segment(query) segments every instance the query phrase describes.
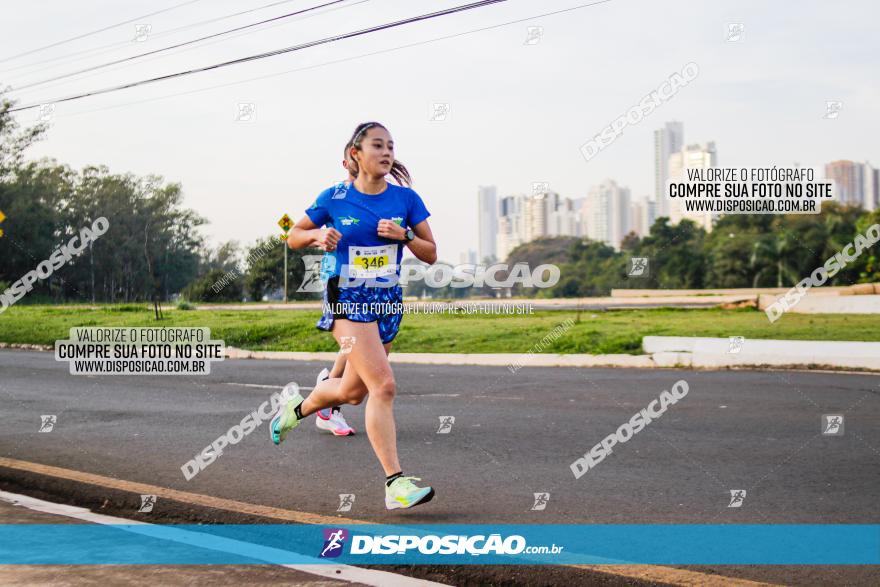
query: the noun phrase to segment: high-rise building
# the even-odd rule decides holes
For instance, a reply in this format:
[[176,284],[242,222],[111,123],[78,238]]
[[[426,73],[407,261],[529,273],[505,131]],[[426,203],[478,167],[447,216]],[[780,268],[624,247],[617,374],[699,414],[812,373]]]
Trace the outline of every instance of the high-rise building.
[[580,222],[573,201],[562,197],[556,192],[547,190],[529,195],[515,195],[503,197],[499,201],[499,212],[496,245],[498,259],[503,261],[516,246],[542,237],[563,236],[579,236],[581,232]]
[[572,222],[574,230],[572,235],[578,237],[585,237],[585,228],[583,222],[583,216],[582,212],[587,198],[583,198],[577,198],[571,201],[571,206]]
[[872,211],[880,208],[880,169],[873,168],[870,164],[866,162],[865,166],[864,183],[863,208],[868,211]]
[[[717,153],[714,142],[708,142],[703,145],[698,144],[688,145],[670,156],[668,175],[669,179],[675,181],[686,180],[686,169],[707,169],[717,166]],[[683,219],[690,219],[707,231],[711,231],[714,219],[718,217],[718,213],[708,212],[686,212],[683,202],[676,202],[669,208],[670,225],[676,225]]]
[[522,211],[524,196],[516,195],[504,197],[499,200],[499,209],[496,245],[497,260],[503,261],[515,247],[524,242],[523,217]]
[[497,233],[498,227],[498,208],[496,186],[479,186],[478,191],[478,257],[480,262],[487,260],[492,261],[496,260]]
[[620,250],[620,243],[629,230],[630,200],[630,192],[628,188],[618,186],[613,180],[608,179],[597,185],[591,187],[581,210],[582,220],[585,231],[585,236],[593,240],[604,242],[616,250]]
[[554,205],[552,201],[554,194],[558,200],[558,194],[550,192],[548,193],[538,193],[524,198],[523,203],[523,225],[524,231],[523,238],[526,243],[541,237],[547,236],[548,232],[547,219],[548,221],[548,209]]
[[825,173],[826,179],[832,179],[835,183],[835,201],[842,204],[861,204],[863,198],[864,184],[863,169],[861,164],[846,160],[839,160],[826,164],[825,169]]
[[880,204],[880,186],[878,186],[878,170],[874,168],[868,163],[860,163],[847,160],[838,160],[825,165],[825,179],[831,179],[835,181],[834,195],[837,202],[846,205],[858,205],[869,211],[876,209]]
[[572,200],[568,198],[558,198],[554,205],[554,209],[548,213],[548,221],[547,236],[578,236],[579,228],[578,219],[574,209],[574,204]]
[[684,137],[683,122],[666,122],[664,127],[654,131],[655,177],[655,195],[656,216],[670,216],[670,202],[666,196],[666,183],[668,179],[668,164],[669,158],[672,154],[680,151],[684,145]]
[[647,236],[650,232],[650,228],[653,224],[655,211],[655,202],[646,196],[641,198],[635,199],[631,202],[629,217],[630,230],[634,232],[641,237]]

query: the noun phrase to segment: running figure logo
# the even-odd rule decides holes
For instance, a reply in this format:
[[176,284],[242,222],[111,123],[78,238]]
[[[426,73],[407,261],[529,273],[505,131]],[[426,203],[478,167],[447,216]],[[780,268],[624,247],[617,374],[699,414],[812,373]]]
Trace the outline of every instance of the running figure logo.
[[340,501],[340,505],[337,509],[338,512],[347,512],[351,510],[355,499],[355,494],[339,494]]
[[331,197],[331,199],[344,199],[346,196],[348,188],[351,184],[348,182],[340,182],[335,185],[334,192]]
[[429,118],[430,121],[445,121],[449,114],[450,108],[448,103],[433,103]]
[[345,540],[348,538],[348,531],[344,529],[324,529],[324,543],[323,548],[319,556],[321,558],[334,558],[342,554]]
[[57,415],[41,415],[41,424],[38,433],[47,433],[52,431],[57,421]]
[[340,336],[340,354],[349,354],[351,351],[356,341],[356,336]]
[[534,504],[530,509],[533,511],[545,510],[550,497],[548,493],[534,493]]
[[135,36],[133,40],[135,42],[143,42],[147,40],[152,31],[152,24],[135,24]]
[[826,112],[823,117],[825,119],[837,119],[842,109],[842,101],[835,101],[826,101]]
[[627,275],[630,277],[648,277],[648,258],[631,257],[629,261],[628,266]]
[[822,435],[837,436],[843,435],[844,431],[844,419],[843,415],[835,414],[826,414],[822,416]]
[[738,42],[742,40],[744,29],[744,23],[728,23],[728,29],[727,42]]
[[738,508],[742,506],[747,493],[746,490],[730,490],[731,497],[730,502],[727,507],[730,508]]
[[451,428],[455,421],[455,416],[440,416],[440,425],[436,433],[439,434],[447,434],[451,432]]
[[39,120],[42,122],[47,122],[51,121],[54,117],[55,111],[55,103],[49,103],[47,104],[41,104],[39,107]]
[[742,349],[744,342],[745,338],[742,336],[729,336],[729,343],[728,354],[738,354]]
[[317,293],[323,291],[323,284],[321,280],[321,268],[324,256],[322,255],[303,255],[302,258],[305,268],[302,282],[296,292],[313,292]]
[[155,504],[156,504],[157,498],[155,495],[141,495],[141,504],[137,512],[144,513],[148,513],[152,512]]
[[524,43],[526,45],[535,45],[539,43],[543,35],[543,26],[528,26],[527,29],[527,37]]
[[237,122],[246,122],[244,123],[254,122],[256,118],[256,112],[255,103],[251,102],[239,102],[237,105],[237,111],[234,120]]

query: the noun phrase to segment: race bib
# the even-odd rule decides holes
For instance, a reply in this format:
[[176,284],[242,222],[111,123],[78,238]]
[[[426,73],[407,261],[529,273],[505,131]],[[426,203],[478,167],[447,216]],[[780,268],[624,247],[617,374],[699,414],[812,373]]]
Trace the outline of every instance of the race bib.
[[376,246],[349,246],[348,262],[349,276],[355,278],[368,278],[383,277],[396,274],[396,263],[398,244],[388,244]]

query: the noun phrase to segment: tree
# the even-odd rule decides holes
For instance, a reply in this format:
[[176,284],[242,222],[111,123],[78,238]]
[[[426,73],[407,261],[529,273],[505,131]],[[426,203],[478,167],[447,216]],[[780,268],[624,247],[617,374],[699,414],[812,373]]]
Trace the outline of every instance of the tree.
[[239,275],[233,271],[225,271],[219,268],[214,268],[185,287],[181,294],[184,299],[195,302],[238,302],[242,300],[243,294],[243,282]]
[[649,277],[642,281],[642,287],[684,289],[704,287],[706,279],[706,255],[704,247],[706,232],[690,220],[682,220],[677,226],[669,226],[667,217],[660,217],[651,228],[650,234],[642,240],[634,256],[649,258]]
[[[245,283],[245,288],[249,297],[254,300],[260,300],[266,294],[283,288],[284,282],[283,268],[284,264],[284,250],[288,245],[284,242],[280,241],[279,237],[273,235],[257,241],[249,251],[248,256],[252,261],[248,268]],[[323,251],[313,248],[294,250],[288,248],[288,298],[294,300],[320,299],[319,293],[297,291],[304,281],[306,274],[306,267],[303,257],[307,255],[319,256],[323,255]]]
[[608,295],[613,287],[619,285],[625,274],[624,269],[625,259],[611,247],[603,243],[586,239],[578,239],[571,244],[568,254],[569,262],[560,264],[560,282],[548,290],[541,290],[542,297],[579,297]]
[[44,122],[39,123],[20,132],[18,123],[13,119],[9,110],[13,108],[16,103],[3,96],[10,90],[8,86],[0,90],[0,182],[10,179],[22,165],[24,151],[34,143],[42,138],[48,128],[48,124]]

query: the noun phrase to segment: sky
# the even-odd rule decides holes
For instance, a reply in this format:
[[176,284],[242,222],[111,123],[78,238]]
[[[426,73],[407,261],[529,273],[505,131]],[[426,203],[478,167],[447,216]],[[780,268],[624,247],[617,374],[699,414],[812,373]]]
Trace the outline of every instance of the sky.
[[[686,144],[716,141],[719,166],[821,166],[838,158],[880,163],[880,37],[876,33],[880,4],[871,1],[799,2],[665,0],[614,0],[555,15],[532,17],[585,4],[588,0],[510,0],[472,10],[259,60],[56,105],[47,138],[27,151],[27,158],[51,157],[74,168],[102,164],[114,173],[155,174],[182,185],[185,204],[210,220],[202,231],[212,246],[234,239],[244,245],[279,231],[275,222],[286,212],[297,221],[318,193],[343,177],[341,150],[359,122],[376,119],[389,128],[396,145],[396,157],[407,166],[428,209],[441,260],[457,262],[462,251],[477,248],[477,190],[480,185],[497,185],[499,196],[531,192],[532,182],[545,182],[564,197],[583,198],[590,186],[610,177],[638,197],[653,194],[653,131],[671,119],[684,122]],[[291,1],[245,15],[170,32],[174,29],[269,4],[271,0],[130,0],[126,2],[43,0],[6,9],[0,27],[0,85],[19,106],[52,102],[66,96],[222,62],[468,3],[457,1],[354,0],[206,42],[22,90],[20,86],[328,2]],[[699,64],[699,76],[588,162],[579,147],[690,61]],[[26,55],[10,57],[133,19],[130,23]],[[236,120],[240,104],[253,104],[255,115],[251,121]],[[23,127],[38,121],[38,109],[15,114]],[[434,103],[449,104],[446,120],[430,120]],[[825,119],[826,101],[843,102],[838,118]],[[135,41],[135,24],[151,26],[145,41]],[[742,24],[741,39],[728,41],[729,24]],[[539,41],[528,44],[529,27],[541,27]],[[161,14],[138,18],[174,6]]]

